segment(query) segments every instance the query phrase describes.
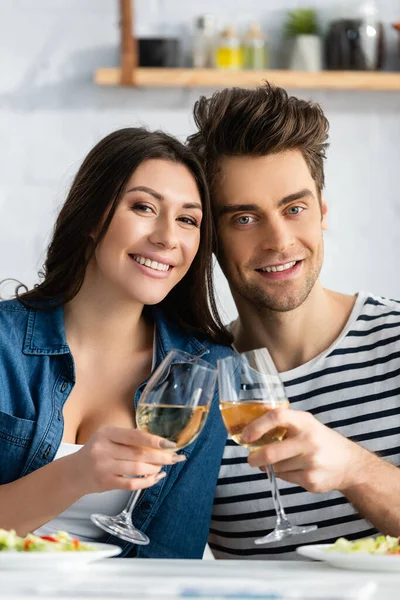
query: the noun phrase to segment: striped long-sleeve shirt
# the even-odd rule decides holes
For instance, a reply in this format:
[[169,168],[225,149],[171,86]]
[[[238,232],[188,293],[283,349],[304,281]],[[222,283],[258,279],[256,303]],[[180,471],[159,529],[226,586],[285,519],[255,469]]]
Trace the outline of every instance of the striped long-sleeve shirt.
[[[302,366],[281,374],[292,408],[310,412],[321,422],[397,466],[400,466],[400,302],[360,293],[343,332],[327,350]],[[228,439],[221,465],[214,504],[209,543],[215,558],[284,559],[296,558],[295,549],[299,545],[313,543],[329,543],[341,536],[353,539],[376,534],[376,529],[359,515],[355,509],[342,494],[336,491],[322,494],[310,493],[299,486],[277,479],[283,504],[289,518],[294,524],[318,524],[316,532],[289,538],[278,543],[256,546],[253,540],[273,530],[276,520],[269,483],[265,474],[247,464],[248,451]]]

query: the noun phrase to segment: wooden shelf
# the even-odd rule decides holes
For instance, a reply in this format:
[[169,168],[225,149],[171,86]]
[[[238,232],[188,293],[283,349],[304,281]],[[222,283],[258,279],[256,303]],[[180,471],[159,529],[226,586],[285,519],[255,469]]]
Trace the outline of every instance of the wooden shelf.
[[[253,87],[265,80],[282,87],[292,89],[327,89],[385,91],[400,91],[400,73],[392,72],[344,71],[325,71],[314,73],[283,70],[251,71],[224,71],[213,69],[199,69],[135,68],[131,78],[132,83],[124,84],[142,87]],[[117,86],[122,85],[122,70],[118,68],[100,68],[95,73],[95,84],[106,86]]]

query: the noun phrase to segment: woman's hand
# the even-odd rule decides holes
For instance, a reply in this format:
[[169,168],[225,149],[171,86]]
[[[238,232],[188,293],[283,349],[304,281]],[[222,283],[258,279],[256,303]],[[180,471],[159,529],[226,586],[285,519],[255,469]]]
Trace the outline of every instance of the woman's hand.
[[70,460],[74,472],[73,476],[83,495],[117,489],[132,491],[149,487],[165,476],[165,472],[160,472],[162,467],[186,460],[184,456],[171,452],[177,445],[160,437],[134,429],[130,429],[108,426],[104,426],[97,431],[79,451],[65,458]]

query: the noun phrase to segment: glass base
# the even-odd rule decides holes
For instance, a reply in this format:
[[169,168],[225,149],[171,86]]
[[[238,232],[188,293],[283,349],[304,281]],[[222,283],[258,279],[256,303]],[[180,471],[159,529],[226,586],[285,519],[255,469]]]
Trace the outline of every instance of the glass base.
[[127,519],[125,515],[122,513],[116,516],[110,516],[99,514],[92,514],[91,519],[93,523],[105,531],[122,539],[129,542],[140,545],[149,545],[150,540],[146,535],[132,525]]
[[318,525],[302,526],[296,526],[288,524],[278,526],[270,533],[263,537],[257,539],[253,542],[258,545],[271,543],[276,542],[291,536],[302,534],[306,534],[316,530]]

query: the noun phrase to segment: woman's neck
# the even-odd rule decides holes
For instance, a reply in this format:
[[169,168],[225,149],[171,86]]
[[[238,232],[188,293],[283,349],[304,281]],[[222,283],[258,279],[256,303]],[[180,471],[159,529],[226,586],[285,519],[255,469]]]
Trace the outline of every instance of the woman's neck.
[[92,286],[85,280],[76,296],[64,306],[64,319],[67,342],[75,346],[96,349],[112,353],[116,350],[118,355],[144,351],[152,347],[153,339],[153,325],[146,320],[143,315],[143,304],[135,302],[128,298],[118,297],[111,289],[99,290],[97,286]]

